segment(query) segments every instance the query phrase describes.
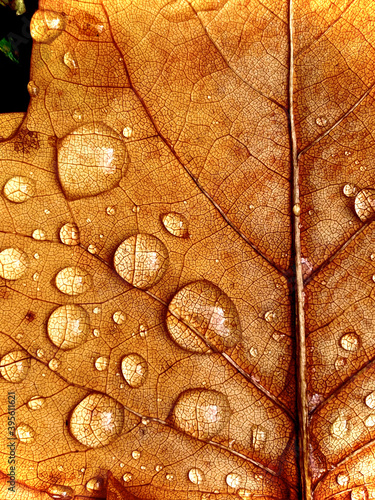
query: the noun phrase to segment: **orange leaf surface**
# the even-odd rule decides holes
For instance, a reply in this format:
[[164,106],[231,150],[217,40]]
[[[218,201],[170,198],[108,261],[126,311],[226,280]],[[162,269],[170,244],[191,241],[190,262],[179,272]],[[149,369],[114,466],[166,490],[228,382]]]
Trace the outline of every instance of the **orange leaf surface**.
[[1,498],[12,500],[56,499],[159,500],[369,500],[375,497],[375,417],[374,236],[375,190],[372,163],[374,148],[375,7],[370,0],[150,0],[41,0],[30,27],[34,42],[29,90],[31,99],[28,112],[0,115],[0,213],[0,380]]

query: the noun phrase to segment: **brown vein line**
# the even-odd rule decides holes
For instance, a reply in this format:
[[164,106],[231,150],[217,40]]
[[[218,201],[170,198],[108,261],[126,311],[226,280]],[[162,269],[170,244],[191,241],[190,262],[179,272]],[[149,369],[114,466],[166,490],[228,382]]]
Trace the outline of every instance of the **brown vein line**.
[[[288,272],[279,266],[270,259],[239,230],[232,222],[222,209],[208,193],[199,182],[197,178],[192,173],[185,165],[175,150],[173,146],[162,133],[158,129],[154,120],[143,99],[133,85],[131,79],[127,66],[125,62],[125,57],[123,57],[123,65],[131,88],[138,99],[156,131],[162,141],[191,179],[200,191],[216,209],[224,220],[243,240],[248,245],[261,257],[284,277],[288,277]],[[123,55],[114,38],[112,31],[111,32],[112,40],[120,55]],[[105,6],[103,4],[103,8],[110,27],[110,24],[108,14]]]
[[336,250],[334,254],[327,259],[315,270],[308,276],[304,282],[305,286],[311,281],[326,267],[330,264],[337,258],[339,254],[343,252],[347,247],[353,241],[366,229],[368,228],[370,224],[374,222],[374,217],[368,221],[361,227],[342,245]]
[[289,26],[289,80],[288,84],[290,144],[291,148],[291,158],[293,177],[292,195],[293,211],[293,236],[295,264],[295,288],[293,292],[294,304],[296,311],[296,335],[297,365],[296,369],[297,385],[297,392],[298,438],[299,451],[298,459],[302,500],[311,500],[311,479],[309,467],[308,411],[307,395],[306,366],[305,326],[304,305],[304,288],[302,270],[300,223],[300,211],[299,168],[297,150],[297,138],[295,126],[294,107],[294,41],[293,18],[293,0],[289,0],[288,8]]
[[354,111],[369,94],[374,88],[375,86],[375,82],[359,99],[340,119],[321,135],[314,140],[311,144],[307,146],[298,153],[298,158],[319,142],[325,137],[331,133],[344,119]]

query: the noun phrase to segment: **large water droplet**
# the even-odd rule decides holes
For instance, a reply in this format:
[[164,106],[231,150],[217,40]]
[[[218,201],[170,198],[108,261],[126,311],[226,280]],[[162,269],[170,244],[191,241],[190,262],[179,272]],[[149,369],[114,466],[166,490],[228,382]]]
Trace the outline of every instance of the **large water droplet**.
[[209,439],[220,433],[227,423],[229,419],[231,411],[227,397],[223,394],[217,391],[201,389],[192,389],[184,392],[180,395],[173,408],[171,416],[172,423],[179,429],[199,439]]
[[237,489],[240,485],[242,481],[242,479],[240,475],[236,473],[231,473],[226,476],[226,481],[227,485],[233,488]]
[[221,290],[209,281],[203,280],[186,285],[175,295],[169,305],[166,320],[168,331],[175,342],[186,350],[203,353],[210,351],[203,339],[220,351],[233,347],[241,341],[241,330],[239,317],[235,306],[231,299]]
[[117,133],[106,125],[101,123],[94,123],[81,126],[65,137],[58,143],[58,170],[60,182],[68,199],[77,199],[96,195],[112,189],[118,185],[125,170],[128,159],[126,148],[122,139]]
[[60,232],[60,239],[62,243],[66,245],[73,246],[78,245],[80,241],[79,229],[75,223],[66,223],[61,227]]
[[342,336],[340,340],[340,344],[342,348],[346,350],[351,352],[355,352],[358,348],[360,343],[359,336],[355,333],[353,331]]
[[87,271],[80,268],[76,266],[72,267],[67,267],[63,269],[57,274],[56,279],[56,286],[62,293],[73,296],[78,295],[84,293],[91,288],[92,284],[92,277]]
[[43,407],[45,402],[45,399],[42,397],[38,396],[34,396],[28,401],[27,405],[29,409],[33,410],[37,410]]
[[35,195],[35,182],[31,179],[27,177],[19,176],[15,176],[8,180],[5,185],[3,189],[4,196],[10,201],[16,203],[22,203],[26,201]]
[[53,485],[48,489],[48,493],[53,499],[60,500],[70,500],[72,499],[74,495],[74,491],[71,487],[63,485]]
[[32,427],[27,424],[21,423],[23,424],[18,425],[15,431],[16,438],[20,441],[27,444],[32,443],[35,439],[35,433]]
[[105,394],[93,393],[82,400],[74,409],[71,416],[69,424],[70,431],[75,438],[81,443],[91,448],[96,448],[106,446],[120,435],[124,424],[124,413],[122,405]]
[[29,264],[29,260],[26,254],[22,251],[16,248],[7,248],[0,252],[0,276],[5,279],[10,280],[16,280],[22,277],[25,273],[27,269]]
[[344,486],[349,482],[349,478],[347,474],[343,473],[341,473],[336,476],[337,485],[338,483],[340,486]]
[[63,59],[64,63],[67,67],[73,71],[79,70],[78,69],[78,63],[75,56],[73,52],[69,52],[69,51],[65,53]]
[[183,238],[188,236],[188,222],[185,216],[181,214],[175,212],[171,212],[162,216],[162,221],[165,227],[172,235]]
[[367,395],[365,399],[365,403],[369,408],[374,409],[375,407],[375,391]]
[[374,216],[375,202],[375,190],[371,189],[362,189],[357,195],[355,199],[354,205],[356,213],[360,219],[364,222],[370,218]]
[[10,382],[17,383],[23,381],[26,377],[28,373],[31,363],[30,358],[26,352],[20,350],[16,350],[9,353],[3,356],[0,361],[0,372],[2,376],[6,380]]
[[109,363],[109,359],[108,357],[100,356],[102,357],[98,357],[95,361],[95,368],[99,371],[105,371],[108,367]]
[[147,377],[148,371],[148,366],[146,360],[137,354],[133,353],[126,356],[122,359],[121,365],[121,369],[124,377],[126,381],[130,386],[135,388],[139,387],[144,384]]
[[340,415],[330,426],[330,432],[332,436],[339,438],[344,438],[348,432],[349,430],[348,423],[344,416]]
[[202,483],[204,479],[204,475],[203,471],[197,468],[193,468],[189,470],[188,475],[189,480],[194,484],[200,484]]
[[87,491],[92,492],[97,492],[102,490],[104,486],[104,481],[102,478],[98,477],[93,477],[95,478],[91,478],[86,484],[86,487]]
[[48,335],[53,344],[63,350],[70,350],[82,344],[86,339],[89,333],[90,327],[89,315],[85,309],[78,305],[68,304],[60,307],[53,311],[49,318],[47,328]]
[[41,42],[48,43],[55,39],[65,28],[66,23],[64,15],[59,13],[47,10],[37,10],[34,14],[31,20],[30,27],[30,33],[33,39],[37,42]]
[[169,264],[169,257],[167,249],[163,243],[153,235],[145,234],[139,234],[130,237],[123,242],[117,249],[114,256],[114,265],[117,272],[122,278],[137,288],[146,289],[154,285],[161,279]]

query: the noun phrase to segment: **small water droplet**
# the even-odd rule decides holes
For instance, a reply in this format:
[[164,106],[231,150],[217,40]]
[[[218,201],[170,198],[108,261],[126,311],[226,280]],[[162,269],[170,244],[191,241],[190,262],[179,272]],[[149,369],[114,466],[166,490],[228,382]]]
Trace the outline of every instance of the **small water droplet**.
[[375,190],[371,189],[363,189],[356,195],[354,205],[355,211],[360,220],[364,222],[366,221],[374,215],[375,203]]
[[116,210],[115,206],[108,206],[106,209],[106,213],[111,216],[114,216],[116,214]]
[[257,425],[253,425],[251,428],[251,444],[254,450],[259,450],[263,447],[265,443],[267,438],[267,434],[265,429],[261,426]]
[[65,223],[61,228],[59,233],[61,242],[66,245],[73,246],[78,245],[80,241],[79,229],[75,223]]
[[49,318],[47,326],[47,333],[52,343],[63,350],[69,350],[79,346],[86,340],[90,329],[89,315],[85,309],[78,305],[73,304],[69,304],[60,307],[53,311]]
[[45,399],[42,397],[38,396],[34,396],[28,401],[27,405],[29,409],[33,410],[37,410],[43,407],[45,402]]
[[133,206],[132,210],[134,213],[138,213],[140,211],[140,207],[135,205],[136,206]]
[[131,473],[125,473],[123,476],[124,483],[125,482],[129,482],[131,481],[133,477]]
[[360,343],[359,336],[355,333],[353,331],[342,336],[340,340],[340,344],[342,348],[346,350],[351,352],[355,352],[358,348]]
[[141,421],[143,425],[148,425],[150,421],[147,418],[143,417]]
[[57,500],[71,500],[74,496],[74,491],[71,487],[63,485],[56,485],[49,487],[48,492],[49,496]]
[[64,63],[70,70],[74,71],[78,70],[78,63],[75,56],[73,52],[69,52],[69,51],[65,53],[63,59]]
[[341,415],[330,425],[330,432],[332,436],[339,438],[344,438],[346,434],[347,434],[349,430],[348,423],[345,417]]
[[156,465],[155,468],[156,471],[159,472],[163,469],[163,466],[161,465]]
[[155,284],[161,279],[167,268],[169,263],[169,256],[167,248],[159,239],[152,235],[148,234],[139,234],[130,237],[120,244],[115,253],[114,258],[114,265],[117,272],[124,280],[138,288],[145,289],[149,288]]
[[99,314],[101,312],[101,308],[100,307],[96,307],[93,309],[93,313],[95,314]]
[[322,116],[318,116],[315,121],[316,123],[319,127],[323,127],[327,125],[327,120],[326,118]]
[[37,357],[42,358],[44,355],[44,350],[40,348],[39,350],[38,348],[36,352],[37,356]]
[[124,413],[123,406],[113,399],[106,395],[98,393],[92,393],[83,399],[74,409],[70,418],[69,425],[71,434],[82,444],[91,448],[96,448],[106,446],[121,434],[124,423]]
[[10,201],[16,203],[22,203],[32,198],[35,194],[35,182],[27,177],[17,176],[13,177],[7,181],[3,189],[4,196]]
[[366,487],[367,486],[358,486],[360,487],[353,488],[351,492],[351,500],[368,500],[368,491]]
[[17,439],[22,442],[28,444],[34,441],[35,439],[35,433],[32,427],[26,424],[21,423],[17,428],[16,427],[15,434]]
[[49,361],[48,366],[52,371],[57,371],[60,366],[60,361],[58,359],[54,358]]
[[31,361],[29,356],[26,352],[19,350],[15,350],[3,356],[0,361],[0,372],[3,378],[8,381],[14,383],[19,383],[25,379],[27,375],[31,365]]
[[375,259],[375,254],[374,253],[370,255],[370,258],[373,262]]
[[122,132],[124,137],[126,138],[130,138],[131,137],[133,132],[132,128],[128,126],[129,127],[124,127],[123,132]]
[[349,482],[349,478],[347,474],[343,473],[341,473],[336,476],[336,481],[340,486],[344,486]]
[[98,357],[95,361],[95,368],[99,371],[104,371],[108,368],[109,362],[109,358],[101,356],[102,357]]
[[101,21],[95,16],[84,11],[80,11],[75,14],[72,20],[78,29],[80,34],[91,37],[95,38],[100,36],[104,32],[105,28],[103,22]]
[[351,183],[347,184],[343,187],[343,194],[347,197],[354,197],[356,196],[358,192],[358,188],[353,184],[349,184]]
[[90,244],[88,248],[88,252],[92,254],[97,254],[98,252],[98,250],[96,246],[92,244]]
[[200,484],[202,483],[204,479],[204,475],[203,471],[197,468],[193,468],[189,470],[188,475],[189,480],[194,484]]
[[113,320],[115,323],[120,325],[124,323],[126,319],[126,314],[121,311],[117,311],[112,315]]
[[250,355],[254,357],[256,357],[258,354],[258,349],[255,347],[251,347],[250,350]]
[[38,253],[35,253],[34,256],[35,259],[39,259],[39,257],[40,257]]
[[165,228],[168,232],[177,237],[184,238],[188,236],[188,222],[185,216],[181,214],[175,212],[171,212],[162,216],[162,221]]
[[121,365],[121,369],[124,377],[127,383],[132,387],[137,388],[144,384],[147,377],[148,371],[148,366],[146,360],[137,354],[133,353],[126,356],[122,359]]
[[167,479],[165,480],[172,481],[174,480],[174,475],[170,473],[167,473],[165,477]]
[[100,335],[100,331],[98,329],[94,329],[93,332],[93,334],[95,337],[99,337]]
[[73,116],[74,121],[79,122],[81,121],[83,117],[82,113],[79,109],[75,109],[73,112],[72,118]]
[[375,273],[372,277],[372,279],[375,283]]
[[375,415],[370,415],[366,418],[365,423],[366,427],[374,427],[375,425]]
[[48,43],[55,39],[65,28],[66,23],[64,15],[59,13],[47,10],[37,10],[34,14],[31,20],[30,25],[30,33],[33,39],[37,42]]
[[293,214],[296,216],[300,216],[301,210],[300,204],[298,203],[293,206]]
[[148,330],[146,325],[141,324],[139,328],[139,334],[141,338],[146,338],[148,334]]
[[16,280],[22,277],[25,273],[27,269],[29,264],[29,260],[26,254],[22,251],[16,248],[7,248],[0,252],[0,276],[7,280]]
[[233,488],[237,489],[240,485],[242,481],[242,479],[240,475],[236,473],[231,473],[226,476],[226,481],[227,485]]
[[46,238],[46,233],[41,229],[37,229],[33,231],[32,235],[33,239],[38,240],[45,240]]
[[375,391],[367,395],[365,399],[365,403],[369,408],[374,409],[375,407]]
[[140,459],[141,455],[141,454],[138,450],[134,450],[131,455],[132,455],[132,458],[136,460]]
[[248,206],[248,208],[250,211],[254,210],[255,206],[251,204]]
[[67,267],[63,269],[57,274],[55,282],[57,287],[62,293],[73,296],[78,295],[84,293],[90,289],[92,285],[92,277],[87,271],[80,268],[76,266],[72,267]]
[[340,356],[338,356],[335,361],[335,366],[336,370],[339,370],[343,368],[347,365],[347,358]]
[[48,215],[51,213],[49,209],[45,209],[44,212],[47,216]]
[[97,492],[102,490],[104,486],[104,481],[102,478],[98,477],[93,477],[95,478],[91,478],[86,484],[86,490],[90,492]]
[[267,311],[264,315],[264,319],[268,322],[273,322],[276,318],[276,314],[272,311]]
[[38,95],[40,90],[38,86],[36,85],[34,81],[29,81],[27,87],[28,92],[30,96],[30,97],[34,97]]

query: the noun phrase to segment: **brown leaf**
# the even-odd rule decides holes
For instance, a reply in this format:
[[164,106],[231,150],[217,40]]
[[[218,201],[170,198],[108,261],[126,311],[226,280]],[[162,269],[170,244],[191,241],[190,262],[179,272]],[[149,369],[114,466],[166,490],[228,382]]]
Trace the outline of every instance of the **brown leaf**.
[[375,497],[375,419],[374,242],[373,99],[375,61],[374,8],[370,0],[317,1],[189,0],[118,1],[42,0],[29,28],[34,40],[28,112],[1,115],[0,325],[1,424],[1,495],[8,500],[91,498],[114,500],[260,500],[313,499],[368,500]]

